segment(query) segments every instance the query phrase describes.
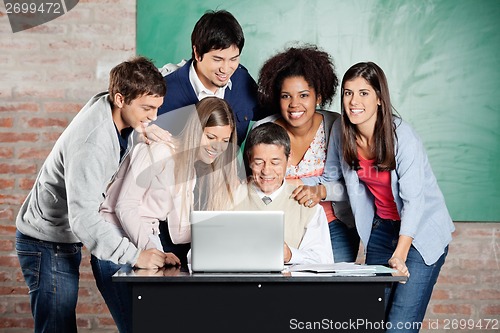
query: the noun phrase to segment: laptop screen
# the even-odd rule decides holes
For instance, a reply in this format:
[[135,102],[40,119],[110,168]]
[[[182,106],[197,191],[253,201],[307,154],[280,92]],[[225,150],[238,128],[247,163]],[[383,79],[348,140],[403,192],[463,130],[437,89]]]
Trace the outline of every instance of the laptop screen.
[[277,272],[283,270],[284,222],[284,211],[192,211],[191,216],[191,231],[192,235],[191,246],[191,269],[195,272]]

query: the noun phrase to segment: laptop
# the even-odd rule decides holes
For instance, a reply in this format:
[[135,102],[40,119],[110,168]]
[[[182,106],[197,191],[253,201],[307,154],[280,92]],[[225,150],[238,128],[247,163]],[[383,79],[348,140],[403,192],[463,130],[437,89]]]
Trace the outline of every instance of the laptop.
[[284,211],[192,211],[191,216],[191,271],[196,272],[210,272],[217,273],[228,272],[237,273],[246,272],[261,273],[282,271],[284,267],[284,255],[283,251],[284,241]]

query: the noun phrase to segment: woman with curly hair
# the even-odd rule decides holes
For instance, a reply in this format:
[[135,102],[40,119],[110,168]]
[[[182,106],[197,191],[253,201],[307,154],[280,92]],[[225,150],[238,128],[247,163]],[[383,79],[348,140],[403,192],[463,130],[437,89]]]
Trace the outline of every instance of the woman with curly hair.
[[[291,154],[287,168],[286,180],[300,186],[302,177],[320,176],[323,172],[326,158],[326,152],[330,130],[334,121],[339,117],[338,113],[321,110],[332,102],[338,86],[338,79],[335,73],[335,68],[330,55],[312,44],[298,47],[291,47],[267,60],[261,69],[259,75],[259,101],[262,106],[276,113],[256,123],[255,127],[265,122],[273,122],[285,128],[291,140]],[[302,198],[299,202],[308,207],[312,207],[318,203],[322,205],[328,218],[333,254],[336,262],[352,262],[356,260],[359,244],[359,238],[355,229],[353,216],[345,195],[335,198],[331,201],[321,201],[327,194],[318,192]],[[339,186],[343,187],[343,183],[339,182]]]

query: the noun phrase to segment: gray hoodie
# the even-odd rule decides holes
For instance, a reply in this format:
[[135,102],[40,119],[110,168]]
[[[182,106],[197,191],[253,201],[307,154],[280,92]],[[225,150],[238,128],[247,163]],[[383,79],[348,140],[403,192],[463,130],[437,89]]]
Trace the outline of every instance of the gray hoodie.
[[46,241],[62,243],[74,243],[81,242],[98,258],[122,264],[127,263],[134,265],[139,255],[139,250],[126,238],[122,236],[115,226],[105,220],[99,213],[99,207],[104,199],[103,195],[109,182],[118,169],[120,148],[116,130],[112,117],[111,105],[108,100],[108,93],[100,93],[95,96],[83,107],[57,141],[42,167],[31,191],[22,206],[16,220],[17,229],[27,236]]

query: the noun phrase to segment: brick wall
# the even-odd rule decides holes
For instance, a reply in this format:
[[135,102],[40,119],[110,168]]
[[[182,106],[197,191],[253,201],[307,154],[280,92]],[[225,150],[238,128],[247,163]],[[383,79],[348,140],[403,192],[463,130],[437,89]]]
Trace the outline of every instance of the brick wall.
[[[135,0],[80,0],[77,6],[65,15],[45,24],[23,32],[12,33],[2,0],[0,3],[0,246],[0,332],[29,332],[33,326],[27,291],[14,250],[15,218],[19,206],[30,189],[40,167],[55,141],[70,121],[91,96],[107,89],[108,73],[113,66],[135,54],[135,39],[136,7]],[[78,309],[78,324],[81,332],[113,332],[117,331],[94,281],[90,267],[88,251],[84,251],[82,265]]]
[[[36,174],[56,139],[85,102],[95,93],[106,89],[109,68],[135,54],[135,0],[81,0],[74,9],[60,18],[30,30],[12,34],[2,1],[0,5],[0,230],[0,332],[28,332],[32,327],[32,323],[27,292],[14,249],[15,217],[19,206],[31,187]],[[429,328],[428,332],[443,332],[458,331],[450,325],[459,323],[459,319],[472,320],[477,324],[483,319],[483,329],[475,328],[468,332],[484,331],[485,319],[500,319],[500,224],[474,223],[457,223],[457,232],[428,310],[424,325]],[[79,301],[77,310],[80,332],[116,332],[114,324],[93,280],[89,264],[89,256],[86,250],[82,263]],[[443,329],[448,320],[450,330]]]

